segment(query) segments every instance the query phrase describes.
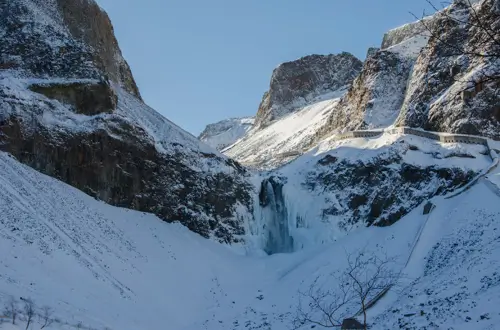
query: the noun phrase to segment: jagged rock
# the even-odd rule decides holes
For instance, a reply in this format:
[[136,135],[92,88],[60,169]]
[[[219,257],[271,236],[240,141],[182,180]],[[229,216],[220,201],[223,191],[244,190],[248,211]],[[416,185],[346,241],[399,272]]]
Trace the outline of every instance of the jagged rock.
[[430,213],[435,206],[432,202],[428,201],[430,202],[427,202],[424,206],[423,210],[423,214],[426,215]]
[[18,0],[0,2],[0,34],[4,40],[0,46],[0,63],[3,68],[20,68],[29,72],[28,76],[40,78],[49,76],[53,77],[99,79],[104,75],[113,82],[121,86],[130,93],[140,98],[140,94],[128,65],[123,58],[114,34],[112,25],[106,13],[92,0],[33,0],[26,2]]
[[100,8],[98,4],[93,1],[83,0],[56,0],[64,22],[73,37],[77,40],[81,40],[95,51],[94,59],[98,67],[107,74],[112,81],[119,83],[130,93],[136,97],[141,98],[139,91],[132,74],[130,68],[122,55],[115,36],[112,24],[106,12]]
[[352,55],[348,53],[342,53],[337,55],[312,55],[301,58],[295,61],[287,62],[280,65],[274,70],[271,79],[269,90],[265,93],[257,113],[255,120],[255,126],[265,126],[304,105],[316,97],[326,93],[333,92],[347,87],[361,70],[362,62]]
[[[494,138],[500,138],[500,119],[498,112],[500,101],[498,90],[500,82],[494,80],[486,84],[479,84],[483,71],[493,76],[500,74],[500,58],[485,58],[481,59],[474,56],[456,54],[455,48],[473,49],[477,52],[484,53],[495,51],[495,45],[490,42],[484,42],[485,33],[468,19],[469,11],[461,2],[457,2],[446,9],[449,14],[458,16],[466,23],[460,24],[438,13],[434,23],[439,29],[441,37],[430,40],[429,45],[421,53],[414,67],[412,76],[408,84],[409,88],[397,122],[400,125],[420,127],[430,130],[488,136]],[[500,24],[498,20],[500,10],[498,0],[486,0],[477,2],[475,9],[483,24],[499,31],[495,34],[500,34]],[[455,45],[452,49],[446,45]]]
[[381,49],[377,47],[370,47],[367,52],[366,58],[372,57],[374,55]]
[[403,102],[406,89],[406,85],[413,62],[411,58],[409,59],[391,51],[377,51],[370,57],[366,59],[360,74],[354,81],[347,94],[343,96],[341,100],[329,117],[325,126],[330,131],[364,129],[385,127],[393,123],[399,114],[399,110]]
[[[306,184],[312,192],[319,191],[329,191],[338,202],[322,212],[325,219],[329,216],[341,217],[343,220],[340,225],[343,229],[361,223],[367,225],[386,226],[391,225],[400,219],[423,201],[436,195],[442,195],[464,185],[474,177],[475,173],[471,171],[465,171],[459,168],[439,168],[434,166],[420,167],[405,163],[400,153],[392,151],[387,157],[379,157],[369,161],[357,161],[345,159],[326,165],[317,164],[321,168],[312,169],[307,176]],[[401,146],[394,146],[395,150]],[[344,206],[339,209],[338,204]]]

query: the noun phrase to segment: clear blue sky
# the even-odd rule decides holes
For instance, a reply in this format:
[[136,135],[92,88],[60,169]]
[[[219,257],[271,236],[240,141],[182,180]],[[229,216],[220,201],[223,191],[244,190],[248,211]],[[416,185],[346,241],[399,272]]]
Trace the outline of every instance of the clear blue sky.
[[424,0],[160,0],[96,0],[110,15],[123,53],[131,67],[144,99],[152,107],[185,129],[196,135],[208,124],[226,118],[255,114],[262,96],[267,89],[272,71],[279,63],[295,59],[313,53],[324,54],[348,51],[363,60],[368,47],[380,45],[384,33],[388,30],[413,20],[410,11],[418,14],[428,8]]

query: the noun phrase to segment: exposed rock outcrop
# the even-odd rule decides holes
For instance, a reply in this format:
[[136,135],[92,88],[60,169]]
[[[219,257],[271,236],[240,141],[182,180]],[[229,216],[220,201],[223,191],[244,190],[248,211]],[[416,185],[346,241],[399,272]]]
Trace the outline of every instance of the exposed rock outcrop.
[[56,0],[60,12],[65,25],[75,40],[81,40],[93,49],[94,53],[94,60],[98,67],[107,74],[110,80],[123,86],[123,88],[136,97],[141,98],[139,91],[128,64],[124,59],[115,36],[112,24],[106,12],[101,9],[93,0]]
[[71,106],[77,114],[92,115],[96,115],[102,113],[111,113],[116,109],[117,103],[117,96],[107,81],[101,81],[96,83],[86,82],[78,82],[63,84],[54,83],[45,85],[41,84],[35,84],[30,86],[31,91],[42,94],[47,97]]
[[[463,24],[440,13],[435,15],[440,38],[433,38],[420,55],[414,67],[407,94],[397,124],[424,128],[430,130],[489,136],[493,138],[500,138],[500,118],[498,114],[500,107],[500,96],[498,92],[499,80],[494,80],[484,84],[480,83],[485,75],[498,77],[500,73],[500,57],[479,57],[472,54],[457,54],[456,49],[473,50],[474,53],[491,54],[498,53],[498,47],[470,17],[471,13],[469,7],[458,1],[446,9],[445,13],[459,17]],[[500,35],[500,9],[498,0],[484,0],[476,3],[474,9],[483,24],[497,31],[496,35]]]
[[[323,191],[323,198],[328,198],[336,203],[325,203],[322,217],[326,220],[332,217],[342,219],[339,225],[347,229],[354,225],[370,225],[385,226],[393,224],[422,202],[436,195],[442,195],[466,184],[474,177],[475,172],[471,170],[465,170],[459,167],[451,168],[435,165],[423,166],[412,163],[411,159],[421,151],[415,151],[404,139],[392,145],[384,152],[372,158],[359,160],[328,155],[318,160],[317,164],[306,176],[305,184],[310,190],[310,194],[318,194],[318,191]],[[443,155],[435,154],[436,158],[441,157],[451,157],[452,155]]]
[[411,58],[407,58],[393,52],[384,50],[379,50],[367,59],[360,74],[354,81],[347,94],[344,95],[330,116],[326,125],[327,129],[337,131],[386,127],[394,122],[399,114],[399,110],[403,102],[406,89],[406,85],[412,66],[413,62]]
[[122,56],[121,52],[114,34],[112,25],[106,13],[92,0],[13,0],[0,2],[0,33],[3,39],[0,49],[0,68],[7,69],[23,69],[29,76],[40,78],[45,77],[101,79],[106,78],[119,85],[136,97],[140,98],[140,94],[128,65]]
[[312,55],[301,58],[295,61],[287,62],[280,65],[274,70],[271,79],[269,90],[265,93],[257,113],[255,126],[265,126],[291,112],[307,104],[316,97],[331,92],[337,91],[343,88],[347,88],[361,70],[362,62],[352,55],[348,53],[342,53],[337,55]]

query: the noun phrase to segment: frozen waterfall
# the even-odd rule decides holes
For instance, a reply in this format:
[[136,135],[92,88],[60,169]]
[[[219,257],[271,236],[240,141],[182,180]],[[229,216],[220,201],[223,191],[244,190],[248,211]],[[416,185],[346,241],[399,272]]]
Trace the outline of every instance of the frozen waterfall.
[[283,183],[279,178],[271,177],[262,181],[259,196],[259,202],[262,209],[261,213],[264,232],[266,240],[265,239],[264,251],[269,254],[292,252],[293,250],[293,239],[290,234],[288,219],[288,214],[283,192]]

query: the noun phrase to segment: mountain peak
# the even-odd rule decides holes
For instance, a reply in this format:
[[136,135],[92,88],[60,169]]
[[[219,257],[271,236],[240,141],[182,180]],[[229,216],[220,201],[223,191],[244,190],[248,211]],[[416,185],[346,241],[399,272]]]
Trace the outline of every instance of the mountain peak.
[[242,117],[240,118],[231,118],[207,125],[203,132],[199,135],[199,139],[217,150],[222,150],[234,143],[242,137],[253,127],[254,121],[254,117]]
[[286,62],[281,64],[274,70],[271,78],[269,90],[265,93],[256,117],[256,126],[265,126],[302,106],[308,101],[320,95],[341,89],[349,85],[361,70],[362,62],[351,54],[346,52],[338,54],[322,55],[312,54],[293,61]]

